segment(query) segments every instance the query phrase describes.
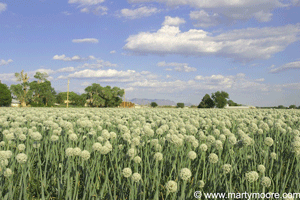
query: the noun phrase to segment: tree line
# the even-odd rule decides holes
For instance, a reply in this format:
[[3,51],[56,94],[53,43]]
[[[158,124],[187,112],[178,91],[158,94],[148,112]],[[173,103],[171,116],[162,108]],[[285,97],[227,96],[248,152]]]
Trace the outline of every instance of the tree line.
[[[17,99],[22,107],[28,106],[37,107],[44,107],[67,103],[67,92],[61,92],[57,94],[55,90],[52,86],[50,81],[48,80],[49,76],[47,73],[37,72],[34,76],[35,80],[29,83],[29,78],[27,74],[22,69],[22,73],[15,73],[15,76],[19,84],[14,84],[9,87],[5,84],[0,83],[0,106],[10,106],[13,98]],[[68,103],[72,106],[78,106],[80,107],[86,105],[93,107],[115,107],[119,106],[122,102],[122,98],[124,94],[124,89],[120,89],[119,87],[113,87],[109,86],[103,87],[100,84],[94,83],[92,85],[85,88],[85,93],[80,95],[74,92],[69,92],[69,98]]]

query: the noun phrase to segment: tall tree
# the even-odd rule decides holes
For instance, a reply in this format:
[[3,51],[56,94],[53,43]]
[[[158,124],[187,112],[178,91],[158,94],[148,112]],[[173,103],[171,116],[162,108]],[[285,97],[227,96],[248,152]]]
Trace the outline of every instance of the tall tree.
[[30,89],[33,93],[33,101],[32,105],[41,106],[50,106],[54,104],[55,102],[55,97],[56,93],[54,89],[51,85],[51,82],[47,80],[48,75],[46,72],[42,73],[40,72],[36,72],[36,75],[35,73],[34,78],[38,79],[38,81],[34,81],[29,84],[30,88]]
[[212,100],[209,94],[206,94],[202,99],[202,100],[198,106],[198,108],[213,108],[215,105],[214,101]]
[[17,78],[17,81],[21,82],[20,84],[16,85],[11,85],[10,89],[11,89],[12,92],[17,98],[21,103],[21,106],[24,107],[26,106],[26,104],[30,99],[32,94],[29,90],[29,81],[28,83],[29,76],[28,78],[27,74],[28,73],[24,74],[24,70],[22,70],[21,73],[15,73],[15,77]]
[[7,86],[6,84],[2,84],[0,81],[0,106],[10,106],[12,101],[11,92]]
[[222,92],[218,91],[212,94],[212,98],[217,108],[224,108],[227,103],[227,99],[229,98],[229,94],[227,92],[221,91]]

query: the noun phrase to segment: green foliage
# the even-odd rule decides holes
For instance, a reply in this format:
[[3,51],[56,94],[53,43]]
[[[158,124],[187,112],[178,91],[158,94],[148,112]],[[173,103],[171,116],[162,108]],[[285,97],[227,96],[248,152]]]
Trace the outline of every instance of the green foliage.
[[206,94],[203,98],[199,105],[198,104],[198,108],[213,108],[215,105],[214,101],[213,101],[209,95],[210,94]]
[[228,100],[227,102],[229,106],[241,106],[241,104],[238,104],[232,101],[233,100]]
[[212,94],[212,98],[217,108],[224,108],[227,103],[227,99],[229,98],[229,94],[223,91],[219,92],[221,91],[218,91]]
[[119,89],[121,88],[115,87],[111,88],[110,86],[103,87],[98,84],[94,83],[86,88],[85,89],[88,101],[90,106],[99,107],[115,107],[119,106],[122,102],[122,98],[124,94],[124,89]]
[[[78,106],[84,106],[86,102],[87,96],[86,94],[79,95],[74,92],[69,92],[69,105]],[[67,99],[67,92],[59,92],[61,93],[57,94],[56,98],[56,102],[59,104],[66,104],[65,102]]]
[[0,83],[0,106],[10,106],[12,101],[11,93],[9,89],[6,84],[4,84]]
[[157,107],[159,105],[155,102],[151,102],[150,106],[153,107]]
[[297,108],[296,105],[291,105],[290,104],[289,109],[296,109]]
[[278,109],[286,109],[286,107],[282,105],[280,105],[279,104]]
[[177,103],[177,108],[184,108],[184,103]]
[[40,82],[34,81],[29,83],[30,87],[30,91],[32,91],[33,95],[32,101],[30,102],[31,106],[50,106],[54,105],[56,99],[55,98],[56,93],[53,87],[51,87],[51,82],[47,80],[42,81],[44,82]]
[[30,91],[30,90],[25,93],[24,94],[23,86],[20,84],[16,84],[18,85],[11,85],[10,88],[11,91],[14,96],[21,102],[21,106],[24,106],[24,102],[26,107],[27,102],[28,104],[32,98],[32,91]]

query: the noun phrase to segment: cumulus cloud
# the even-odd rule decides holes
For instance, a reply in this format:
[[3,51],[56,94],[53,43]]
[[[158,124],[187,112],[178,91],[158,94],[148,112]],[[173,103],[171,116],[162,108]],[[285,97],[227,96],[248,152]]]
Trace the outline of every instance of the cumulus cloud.
[[0,61],[0,66],[5,65],[7,65],[12,62],[14,61],[11,59],[10,59],[6,61],[2,59]]
[[98,39],[92,38],[86,38],[82,39],[73,39],[72,42],[75,43],[98,43],[99,42]]
[[81,58],[80,56],[76,55],[72,57],[66,57],[66,55],[64,54],[62,55],[55,55],[53,58],[53,60],[57,60],[68,61],[77,61],[92,60],[96,58],[94,56],[90,56],[86,58]]
[[7,8],[7,4],[3,3],[0,2],[0,13],[6,10]]
[[137,54],[157,54],[161,55],[176,54],[191,56],[203,56],[212,55],[233,58],[234,60],[245,61],[250,61],[260,59],[268,59],[274,54],[282,51],[289,45],[299,40],[300,24],[276,27],[250,28],[233,30],[216,35],[212,33],[199,29],[191,29],[186,32],[181,32],[180,27],[164,25],[156,32],[141,32],[136,35],[132,35],[127,38],[125,46],[123,48]]
[[146,17],[150,16],[160,11],[156,8],[154,7],[150,7],[144,6],[139,8],[133,9],[122,9],[121,12],[121,16],[131,19],[135,19],[139,18]]
[[300,61],[294,61],[296,62],[291,62],[283,65],[277,68],[275,68],[274,69],[275,65],[272,65],[272,67],[269,72],[272,73],[276,73],[292,69],[300,69]]
[[115,54],[116,52],[117,51],[114,50],[110,51],[110,54]]
[[181,24],[187,23],[186,22],[183,18],[175,17],[165,16],[165,21],[161,24],[164,25],[175,26],[179,26]]

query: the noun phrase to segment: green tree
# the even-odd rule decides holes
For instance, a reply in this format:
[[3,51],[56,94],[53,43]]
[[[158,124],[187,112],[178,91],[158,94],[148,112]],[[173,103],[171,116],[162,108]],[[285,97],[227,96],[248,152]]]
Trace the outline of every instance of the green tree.
[[184,103],[177,103],[177,108],[184,108]]
[[155,102],[151,102],[150,106],[153,107],[153,108],[158,106],[159,105]]
[[281,109],[285,109],[286,107],[282,105],[280,105],[276,108]]
[[238,104],[232,101],[233,100],[228,100],[227,102],[229,106],[241,106],[241,104]]
[[[69,92],[69,104],[76,106],[84,106],[86,102],[87,96],[86,94],[79,95],[74,92]],[[67,92],[61,92],[57,94],[56,98],[56,102],[60,104],[66,104],[65,102],[67,99]]]
[[213,108],[215,105],[214,101],[212,100],[209,94],[207,94],[201,99],[203,100],[199,103],[198,108]]
[[9,89],[6,84],[2,84],[0,81],[0,106],[10,106],[12,101],[11,91]]
[[26,102],[27,104],[31,98],[32,94],[32,92],[30,92],[28,88],[29,88],[29,81],[28,83],[29,76],[28,78],[27,74],[28,73],[24,74],[24,70],[22,70],[21,73],[15,73],[15,77],[17,78],[17,81],[21,82],[20,84],[16,85],[11,85],[10,89],[14,96],[21,102],[21,106],[24,107],[26,106]]
[[54,89],[51,85],[51,82],[46,79],[48,76],[48,74],[46,73],[36,72],[35,76],[34,77],[39,80],[38,81],[34,81],[29,83],[30,89],[31,90],[33,94],[33,98],[31,104],[33,106],[52,106],[55,102],[56,101],[55,97],[56,93]]
[[85,90],[89,104],[90,106],[103,107],[115,107],[119,106],[122,102],[122,97],[124,94],[124,89],[121,89],[117,87],[111,88],[110,86],[102,87],[101,88],[100,84],[93,83],[92,85],[85,88]]
[[289,109],[296,109],[297,108],[296,105],[291,105],[290,104]]
[[229,94],[227,92],[221,91],[222,92],[218,91],[212,94],[212,98],[217,108],[224,108],[227,103],[227,99],[229,98]]

